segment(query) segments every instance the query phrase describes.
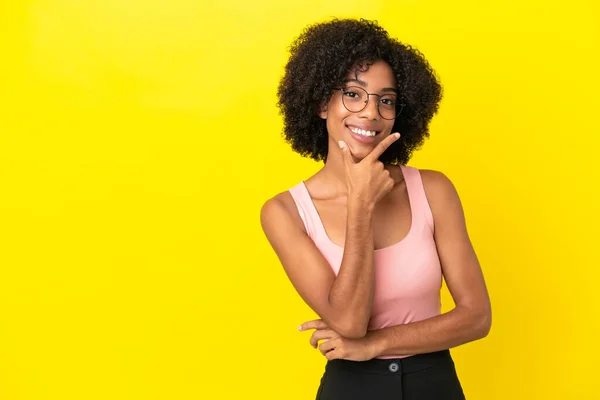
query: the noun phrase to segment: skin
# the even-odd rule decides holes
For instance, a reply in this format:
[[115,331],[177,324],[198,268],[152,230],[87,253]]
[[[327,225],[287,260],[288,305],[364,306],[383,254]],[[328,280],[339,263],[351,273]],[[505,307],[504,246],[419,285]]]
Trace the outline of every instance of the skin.
[[[367,108],[357,113],[350,112],[342,105],[341,91],[336,91],[327,104],[323,104],[319,116],[325,120],[329,134],[329,150],[325,166],[305,182],[331,241],[345,247],[342,263],[337,277],[307,234],[294,202],[288,191],[279,194],[266,202],[261,211],[262,227],[296,290],[320,318],[300,325],[300,330],[315,330],[309,341],[329,359],[341,358],[360,361],[388,354],[418,354],[451,348],[486,336],[491,327],[491,305],[482,272],[467,232],[462,207],[454,186],[446,176],[437,171],[421,170],[422,180],[434,219],[436,244],[445,280],[456,305],[450,312],[422,321],[367,332],[373,294],[373,250],[389,246],[403,239],[409,231],[411,218],[405,182],[400,167],[382,164],[376,159],[394,139],[391,130],[395,121],[382,119],[376,108],[378,96],[371,96]],[[348,84],[364,87],[369,93],[386,94],[385,88],[395,87],[394,73],[385,61],[377,61],[365,71],[349,74],[348,78],[361,80],[363,84],[353,82]],[[349,130],[348,126],[359,126],[379,132],[372,143],[360,143]]]

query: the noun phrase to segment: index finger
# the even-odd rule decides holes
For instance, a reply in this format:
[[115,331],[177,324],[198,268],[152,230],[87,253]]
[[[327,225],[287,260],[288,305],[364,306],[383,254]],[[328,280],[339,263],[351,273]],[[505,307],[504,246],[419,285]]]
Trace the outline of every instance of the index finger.
[[371,162],[377,161],[383,152],[394,142],[401,136],[397,132],[391,135],[390,135],[381,141],[363,160],[373,161]]
[[328,329],[328,327],[326,323],[320,319],[316,320],[314,320],[306,322],[302,324],[298,327],[298,330],[302,331],[310,329]]

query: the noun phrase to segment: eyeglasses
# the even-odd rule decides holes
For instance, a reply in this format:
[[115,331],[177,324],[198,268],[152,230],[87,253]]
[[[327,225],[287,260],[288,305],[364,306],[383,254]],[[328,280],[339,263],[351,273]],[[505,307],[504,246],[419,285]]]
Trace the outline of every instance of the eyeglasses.
[[352,86],[334,89],[342,91],[342,101],[345,108],[351,112],[360,112],[367,107],[371,94],[379,97],[379,101],[377,103],[377,110],[382,118],[388,120],[393,120],[399,116],[405,105],[397,103],[397,94],[389,94],[381,95],[370,93],[360,87]]

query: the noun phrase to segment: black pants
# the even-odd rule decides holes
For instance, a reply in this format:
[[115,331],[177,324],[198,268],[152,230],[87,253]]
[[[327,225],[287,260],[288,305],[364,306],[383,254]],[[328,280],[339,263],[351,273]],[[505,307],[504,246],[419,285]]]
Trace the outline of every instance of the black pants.
[[461,400],[465,399],[449,350],[431,353],[415,355],[410,357],[398,359],[375,359],[364,362],[359,362],[344,360],[334,360],[328,361],[317,393],[316,400]]

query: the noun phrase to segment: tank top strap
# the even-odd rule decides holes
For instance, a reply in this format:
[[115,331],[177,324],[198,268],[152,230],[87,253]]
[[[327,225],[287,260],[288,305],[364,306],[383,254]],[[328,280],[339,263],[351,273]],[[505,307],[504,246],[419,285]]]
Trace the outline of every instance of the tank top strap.
[[318,224],[317,224],[319,216],[308,191],[303,181],[292,188],[288,189],[297,207],[300,216],[304,224],[308,236],[314,240],[317,233]]
[[410,204],[412,217],[424,222],[431,230],[433,233],[434,225],[433,216],[425,192],[420,172],[417,168],[400,165],[405,180]]

